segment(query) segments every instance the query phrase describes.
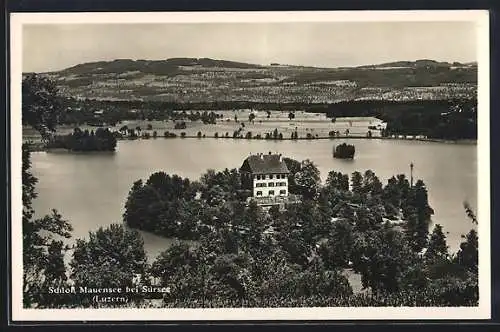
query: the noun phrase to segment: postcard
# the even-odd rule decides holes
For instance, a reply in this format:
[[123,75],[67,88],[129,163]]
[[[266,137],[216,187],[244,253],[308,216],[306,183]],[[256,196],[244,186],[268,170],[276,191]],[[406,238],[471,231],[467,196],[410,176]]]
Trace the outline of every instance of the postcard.
[[11,312],[13,321],[257,321],[490,319],[490,306],[489,20],[488,11],[454,10],[446,11],[203,12],[103,13],[12,13],[10,18],[11,132]]

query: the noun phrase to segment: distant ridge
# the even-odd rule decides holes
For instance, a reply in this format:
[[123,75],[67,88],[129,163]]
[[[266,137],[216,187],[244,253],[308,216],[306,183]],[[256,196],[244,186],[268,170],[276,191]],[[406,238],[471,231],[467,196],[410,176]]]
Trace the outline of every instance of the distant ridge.
[[109,61],[99,61],[83,63],[58,71],[54,71],[51,73],[72,74],[103,74],[114,73],[118,74],[137,71],[148,74],[165,75],[174,75],[178,73],[178,67],[203,67],[207,68],[211,67],[245,69],[260,69],[276,67],[330,69],[350,69],[359,68],[359,69],[400,67],[413,68],[436,67],[469,66],[477,65],[477,62],[461,63],[455,62],[451,63],[425,59],[413,61],[399,61],[377,64],[348,67],[333,67],[297,65],[272,63],[268,66],[227,60],[222,60],[207,58],[171,58],[163,60],[147,60],[117,59]]
[[434,60],[426,59],[420,59],[413,61],[401,61],[391,62],[373,65],[368,65],[358,66],[357,68],[377,68],[394,67],[416,68],[435,67],[444,67],[461,66],[465,66],[477,64],[475,62],[471,63],[463,63],[455,62],[451,63],[447,62],[439,62]]
[[91,73],[98,74],[117,73],[117,74],[134,71],[159,75],[163,75],[176,74],[177,70],[179,66],[219,67],[249,69],[257,69],[263,67],[259,65],[223,60],[216,60],[208,58],[171,58],[164,60],[143,60],[121,59],[117,59],[110,61],[99,61],[80,64],[61,70],[60,73],[71,74],[82,74]]

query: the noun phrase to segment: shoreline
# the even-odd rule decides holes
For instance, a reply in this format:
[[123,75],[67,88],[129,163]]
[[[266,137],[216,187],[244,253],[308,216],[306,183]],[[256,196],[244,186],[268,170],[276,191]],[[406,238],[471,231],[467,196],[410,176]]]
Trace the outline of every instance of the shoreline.
[[[371,140],[384,140],[407,141],[415,141],[447,144],[470,145],[477,145],[477,140],[467,139],[451,140],[427,138],[409,138],[387,137],[376,137],[354,136],[349,136],[331,137],[327,136],[319,137],[313,137],[309,138],[305,137],[293,139],[289,138],[276,139],[272,138],[268,139],[264,138],[251,138],[251,139],[243,137],[215,137],[211,136],[209,137],[187,136],[183,137],[164,137],[162,136],[146,138],[141,137],[133,138],[117,138],[117,141],[136,140],[142,140],[146,141],[150,140],[171,139],[193,139],[204,140],[208,139],[217,140],[226,140],[271,141],[303,141],[326,140],[324,139],[333,140],[360,139]],[[69,153],[92,153],[96,152],[103,153],[111,153],[115,151],[74,151],[58,148],[46,148],[43,143],[28,143],[31,152]]]

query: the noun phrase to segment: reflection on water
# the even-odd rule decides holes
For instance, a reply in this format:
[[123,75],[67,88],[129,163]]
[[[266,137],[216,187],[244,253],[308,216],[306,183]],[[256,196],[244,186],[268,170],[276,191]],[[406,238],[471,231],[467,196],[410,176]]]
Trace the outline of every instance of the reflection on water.
[[[39,196],[33,204],[38,214],[46,213],[54,206],[74,225],[74,238],[86,237],[88,232],[111,223],[121,223],[123,210],[127,195],[134,181],[147,178],[153,172],[163,170],[168,173],[196,179],[208,169],[239,168],[245,157],[252,153],[273,151],[298,160],[310,159],[319,167],[323,181],[331,169],[349,174],[355,171],[373,170],[384,184],[390,176],[402,173],[409,174],[409,163],[414,162],[414,179],[422,179],[428,187],[430,204],[435,210],[433,221],[444,226],[450,248],[454,251],[458,248],[461,234],[467,233],[472,225],[466,217],[462,204],[464,200],[469,201],[473,209],[477,209],[477,177],[476,146],[391,140],[351,140],[275,141],[195,139],[159,139],[146,141],[120,141],[116,154],[58,154],[39,152],[32,154],[33,174],[39,178],[37,189]],[[155,257],[173,241],[142,232],[149,257]],[[347,142],[356,146],[355,160],[348,161],[331,158],[333,145]]]

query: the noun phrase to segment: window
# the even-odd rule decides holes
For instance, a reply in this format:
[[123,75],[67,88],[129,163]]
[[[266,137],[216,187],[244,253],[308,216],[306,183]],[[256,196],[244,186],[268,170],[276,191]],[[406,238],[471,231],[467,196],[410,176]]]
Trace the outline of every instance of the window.
[[286,195],[286,190],[280,190],[280,195]]
[[256,196],[262,196],[262,191],[257,191],[256,194]]
[[273,196],[275,194],[274,190],[270,190],[268,194],[270,195],[268,196]]
[[266,183],[256,183],[256,187],[266,187]]
[[275,184],[272,182],[271,182],[267,185],[270,187],[274,187]]
[[272,174],[268,177],[271,179],[275,178],[274,177],[274,175]]

